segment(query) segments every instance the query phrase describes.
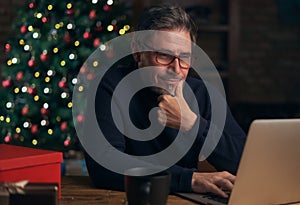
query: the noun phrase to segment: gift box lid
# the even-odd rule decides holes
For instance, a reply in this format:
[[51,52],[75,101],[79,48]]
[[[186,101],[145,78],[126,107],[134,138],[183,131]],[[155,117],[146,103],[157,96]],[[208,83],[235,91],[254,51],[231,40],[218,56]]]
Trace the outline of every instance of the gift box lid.
[[0,171],[8,170],[13,169],[31,166],[43,165],[44,164],[58,163],[62,162],[62,154],[63,153],[54,151],[31,148],[13,145],[4,144],[0,144]]

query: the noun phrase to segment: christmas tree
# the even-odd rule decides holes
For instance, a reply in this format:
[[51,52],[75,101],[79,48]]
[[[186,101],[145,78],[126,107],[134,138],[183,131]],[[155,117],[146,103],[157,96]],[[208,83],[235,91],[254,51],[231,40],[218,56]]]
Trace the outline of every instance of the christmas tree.
[[[7,56],[6,64],[2,66],[2,81],[0,87],[0,143],[5,143],[63,151],[76,148],[78,144],[72,116],[72,94],[74,86],[78,81],[76,77],[83,63],[94,50],[113,38],[124,34],[129,31],[129,7],[115,0],[56,0],[52,1],[42,0],[28,2],[28,7],[20,9],[13,27],[17,34],[6,42],[5,49]],[[80,113],[75,119],[79,122],[84,120],[84,113]],[[93,75],[87,77],[93,78]]]

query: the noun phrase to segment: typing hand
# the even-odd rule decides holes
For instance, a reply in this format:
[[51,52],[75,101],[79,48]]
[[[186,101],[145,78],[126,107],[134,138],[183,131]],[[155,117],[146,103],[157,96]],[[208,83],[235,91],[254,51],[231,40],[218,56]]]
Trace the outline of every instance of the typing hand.
[[224,171],[222,172],[217,172],[205,173],[197,172],[193,173],[192,180],[192,190],[195,192],[200,193],[204,193],[209,192],[225,198],[229,197],[228,196],[225,191],[231,191],[236,177],[228,172]]
[[[188,131],[192,128],[195,123],[197,119],[197,115],[191,110],[189,106],[185,100],[183,96],[183,80],[181,80],[178,84],[176,89],[175,92],[175,96],[167,95],[168,94],[160,95],[158,98],[158,103],[159,101],[158,107],[160,108],[158,111],[158,119],[161,124],[167,123],[166,124],[166,126],[176,129],[180,129],[181,122],[182,124],[182,128],[184,131]],[[182,122],[181,120],[182,117]]]

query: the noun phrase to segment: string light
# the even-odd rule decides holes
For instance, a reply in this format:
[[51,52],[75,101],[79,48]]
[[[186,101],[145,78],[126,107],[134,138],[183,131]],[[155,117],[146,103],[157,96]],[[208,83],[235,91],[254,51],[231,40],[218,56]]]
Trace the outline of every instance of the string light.
[[112,5],[113,4],[113,0],[108,0],[107,3],[108,5]]
[[16,133],[19,133],[17,134],[21,133],[21,128],[17,127],[16,128]]
[[44,94],[49,94],[50,92],[50,88],[49,89],[48,87],[44,88],[44,92],[43,90]]
[[49,78],[51,77],[46,77],[45,80],[46,83],[49,83],[51,79]]
[[40,74],[40,72],[35,72],[34,74],[35,78],[39,78]]
[[74,44],[77,48],[80,44],[80,42],[79,41],[75,41]]
[[9,59],[7,62],[7,65],[10,66],[12,65],[12,60]]
[[99,64],[99,62],[98,61],[94,61],[93,63],[93,67],[97,67]]
[[67,4],[67,9],[71,9],[72,8],[72,4],[70,3]]
[[113,31],[114,28],[113,25],[109,25],[108,24],[107,29],[109,32]]
[[52,129],[48,129],[48,134],[51,135],[53,134],[53,130]]
[[76,56],[74,53],[71,53],[69,56],[70,61],[71,60],[74,60]]
[[102,24],[102,22],[101,21],[97,21],[96,23],[96,27],[100,27]]
[[54,74],[53,70],[48,70],[47,73],[48,76],[53,76]]
[[20,39],[19,42],[20,45],[24,45],[25,43],[26,42],[22,39]]
[[0,116],[0,121],[2,121],[3,122],[5,118],[3,117],[5,116]]
[[34,30],[33,26],[28,26],[28,31],[32,32]]
[[32,36],[33,36],[34,39],[38,39],[40,36],[41,35],[37,32],[34,32]]
[[25,128],[29,128],[30,124],[30,123],[26,121],[26,122],[23,123],[23,127]]
[[37,95],[35,96],[34,97],[34,101],[38,101],[39,100],[39,96]]
[[61,93],[61,98],[64,99],[68,97],[69,96],[68,93],[64,92]]
[[53,53],[58,53],[59,49],[56,47],[54,48],[53,49]]
[[17,94],[21,91],[20,90],[17,86],[14,90],[14,93]]
[[46,126],[48,124],[47,120],[45,120],[43,119],[40,124],[42,125],[40,126]]
[[40,19],[40,17],[41,19],[43,15],[41,13],[37,13],[36,16],[36,18]]
[[10,117],[8,117],[5,119],[6,123],[10,123],[11,121]]
[[6,104],[6,108],[11,109],[13,107],[13,103],[11,102],[7,102]]
[[93,5],[94,4],[97,4],[98,2],[98,0],[92,0]]
[[52,36],[58,35],[57,34],[57,30],[55,29],[51,29],[51,31],[50,32]]
[[79,92],[81,92],[85,89],[84,88],[83,86],[79,86],[78,89]]
[[64,60],[63,59],[60,63],[60,64],[63,68],[66,64],[66,61]]
[[30,46],[29,45],[25,45],[24,47],[24,51],[29,51],[30,50]]
[[48,109],[49,108],[49,104],[48,103],[44,103],[43,106],[43,108]]
[[24,141],[24,136],[20,136],[19,140],[22,142]]
[[127,31],[131,28],[130,27],[129,25],[125,25],[123,28],[124,28],[126,32]]
[[29,90],[28,89],[26,86],[23,86],[21,89],[22,92],[25,93]]
[[72,102],[69,102],[67,106],[69,107],[67,108],[72,108]]
[[47,9],[50,11],[53,9],[53,5],[48,5]]
[[60,122],[61,121],[61,117],[59,116],[57,116],[56,119],[57,122]]
[[71,23],[68,23],[67,25],[67,29],[69,29],[70,30],[75,28],[75,25]]
[[125,29],[120,29],[119,32],[120,35],[124,35],[125,33]]
[[73,78],[72,81],[73,86],[74,85],[78,83],[78,79],[77,78]]
[[59,29],[60,28],[60,24],[56,23],[58,24],[55,24],[54,28],[55,26],[55,29]]
[[18,59],[15,57],[13,58],[12,59],[12,64],[17,64],[18,63]]
[[38,143],[39,142],[35,139],[33,139],[32,142],[32,144],[36,146]]
[[106,46],[103,44],[101,44],[99,48],[100,48],[101,51],[105,51],[106,50]]

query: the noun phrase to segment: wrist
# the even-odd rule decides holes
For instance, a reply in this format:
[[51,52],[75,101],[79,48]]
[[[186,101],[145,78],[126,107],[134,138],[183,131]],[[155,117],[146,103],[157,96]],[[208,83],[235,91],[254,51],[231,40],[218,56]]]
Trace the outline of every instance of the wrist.
[[192,129],[196,122],[198,118],[198,117],[193,111],[191,115],[188,115],[188,118],[186,122],[187,122],[185,128],[184,126],[184,131],[190,131]]

